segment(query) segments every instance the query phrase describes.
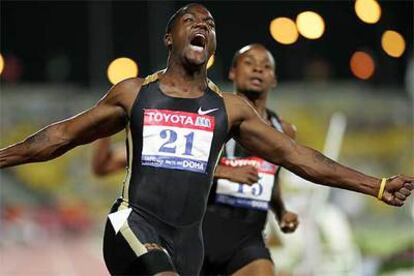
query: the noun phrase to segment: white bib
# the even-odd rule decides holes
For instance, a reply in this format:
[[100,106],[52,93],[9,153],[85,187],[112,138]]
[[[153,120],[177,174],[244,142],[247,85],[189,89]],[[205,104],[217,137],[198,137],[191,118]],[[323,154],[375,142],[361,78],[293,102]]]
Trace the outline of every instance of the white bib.
[[240,184],[224,179],[218,179],[216,193],[216,202],[222,203],[238,207],[242,207],[263,210],[267,210],[269,206],[269,202],[271,199],[275,176],[278,166],[275,165],[257,157],[239,158],[223,158],[220,161],[220,165],[233,167],[237,167],[249,165],[256,167],[258,169],[259,181],[252,185]]
[[145,109],[144,114],[143,141],[142,154],[142,165],[162,168],[184,170],[201,173],[205,173],[209,157],[215,124],[215,118],[212,116],[180,111],[175,111],[163,109]]

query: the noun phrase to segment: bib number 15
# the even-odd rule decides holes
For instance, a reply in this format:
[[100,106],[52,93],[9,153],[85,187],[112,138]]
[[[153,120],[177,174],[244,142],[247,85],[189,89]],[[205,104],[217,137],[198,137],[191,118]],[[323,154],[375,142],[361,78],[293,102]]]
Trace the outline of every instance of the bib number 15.
[[[256,197],[261,195],[263,192],[263,185],[264,184],[260,183],[260,179],[259,182],[252,185],[250,191],[251,195]],[[237,193],[245,194],[248,192],[244,189],[245,185],[243,184],[237,184],[239,185]]]

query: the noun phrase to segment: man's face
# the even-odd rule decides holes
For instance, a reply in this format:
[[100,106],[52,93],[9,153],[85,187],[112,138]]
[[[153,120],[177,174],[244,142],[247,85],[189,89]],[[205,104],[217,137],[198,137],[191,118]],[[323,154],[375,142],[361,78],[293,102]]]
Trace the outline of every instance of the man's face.
[[272,88],[276,86],[276,82],[274,68],[275,70],[274,60],[270,53],[265,48],[257,46],[252,46],[241,54],[238,58],[234,67],[232,67],[229,73],[229,77],[233,82],[236,88],[236,90],[241,92],[245,91],[261,93],[269,91]]
[[185,58],[187,62],[197,66],[206,64],[210,56],[215,52],[216,46],[215,22],[210,13],[207,9],[200,5],[193,5],[188,8],[185,11],[181,16],[177,18],[175,23],[170,33],[166,35],[166,40],[171,48],[172,53]]

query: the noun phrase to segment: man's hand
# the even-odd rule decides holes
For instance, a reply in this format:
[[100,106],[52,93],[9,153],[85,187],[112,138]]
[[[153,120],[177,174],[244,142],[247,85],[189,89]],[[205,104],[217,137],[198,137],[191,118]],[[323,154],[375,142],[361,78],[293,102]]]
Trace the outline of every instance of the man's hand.
[[388,204],[388,205],[401,207],[406,199],[410,196],[411,192],[414,188],[414,178],[406,176],[394,176],[387,179],[385,186],[384,193],[381,200]]
[[282,214],[280,219],[278,219],[279,226],[282,232],[285,233],[290,233],[294,232],[299,224],[299,220],[297,214],[294,213],[289,211],[284,211]]
[[219,165],[221,166],[217,166],[215,173],[215,177],[218,178],[228,179],[229,180],[240,184],[244,184],[251,185],[258,182],[259,181],[259,177],[257,169],[254,167],[249,165],[237,167],[231,167],[225,166]]

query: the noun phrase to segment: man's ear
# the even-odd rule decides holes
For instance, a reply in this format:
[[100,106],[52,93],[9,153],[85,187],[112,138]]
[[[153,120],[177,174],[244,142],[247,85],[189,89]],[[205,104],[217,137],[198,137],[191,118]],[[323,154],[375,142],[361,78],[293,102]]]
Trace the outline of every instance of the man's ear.
[[272,82],[271,87],[274,88],[276,87],[278,83],[276,78],[274,78]]
[[235,75],[235,71],[234,73],[235,68],[233,67],[232,66],[229,72],[228,77],[231,81],[234,81]]
[[164,44],[167,48],[171,48],[172,44],[172,37],[170,33],[166,33],[164,36]]

